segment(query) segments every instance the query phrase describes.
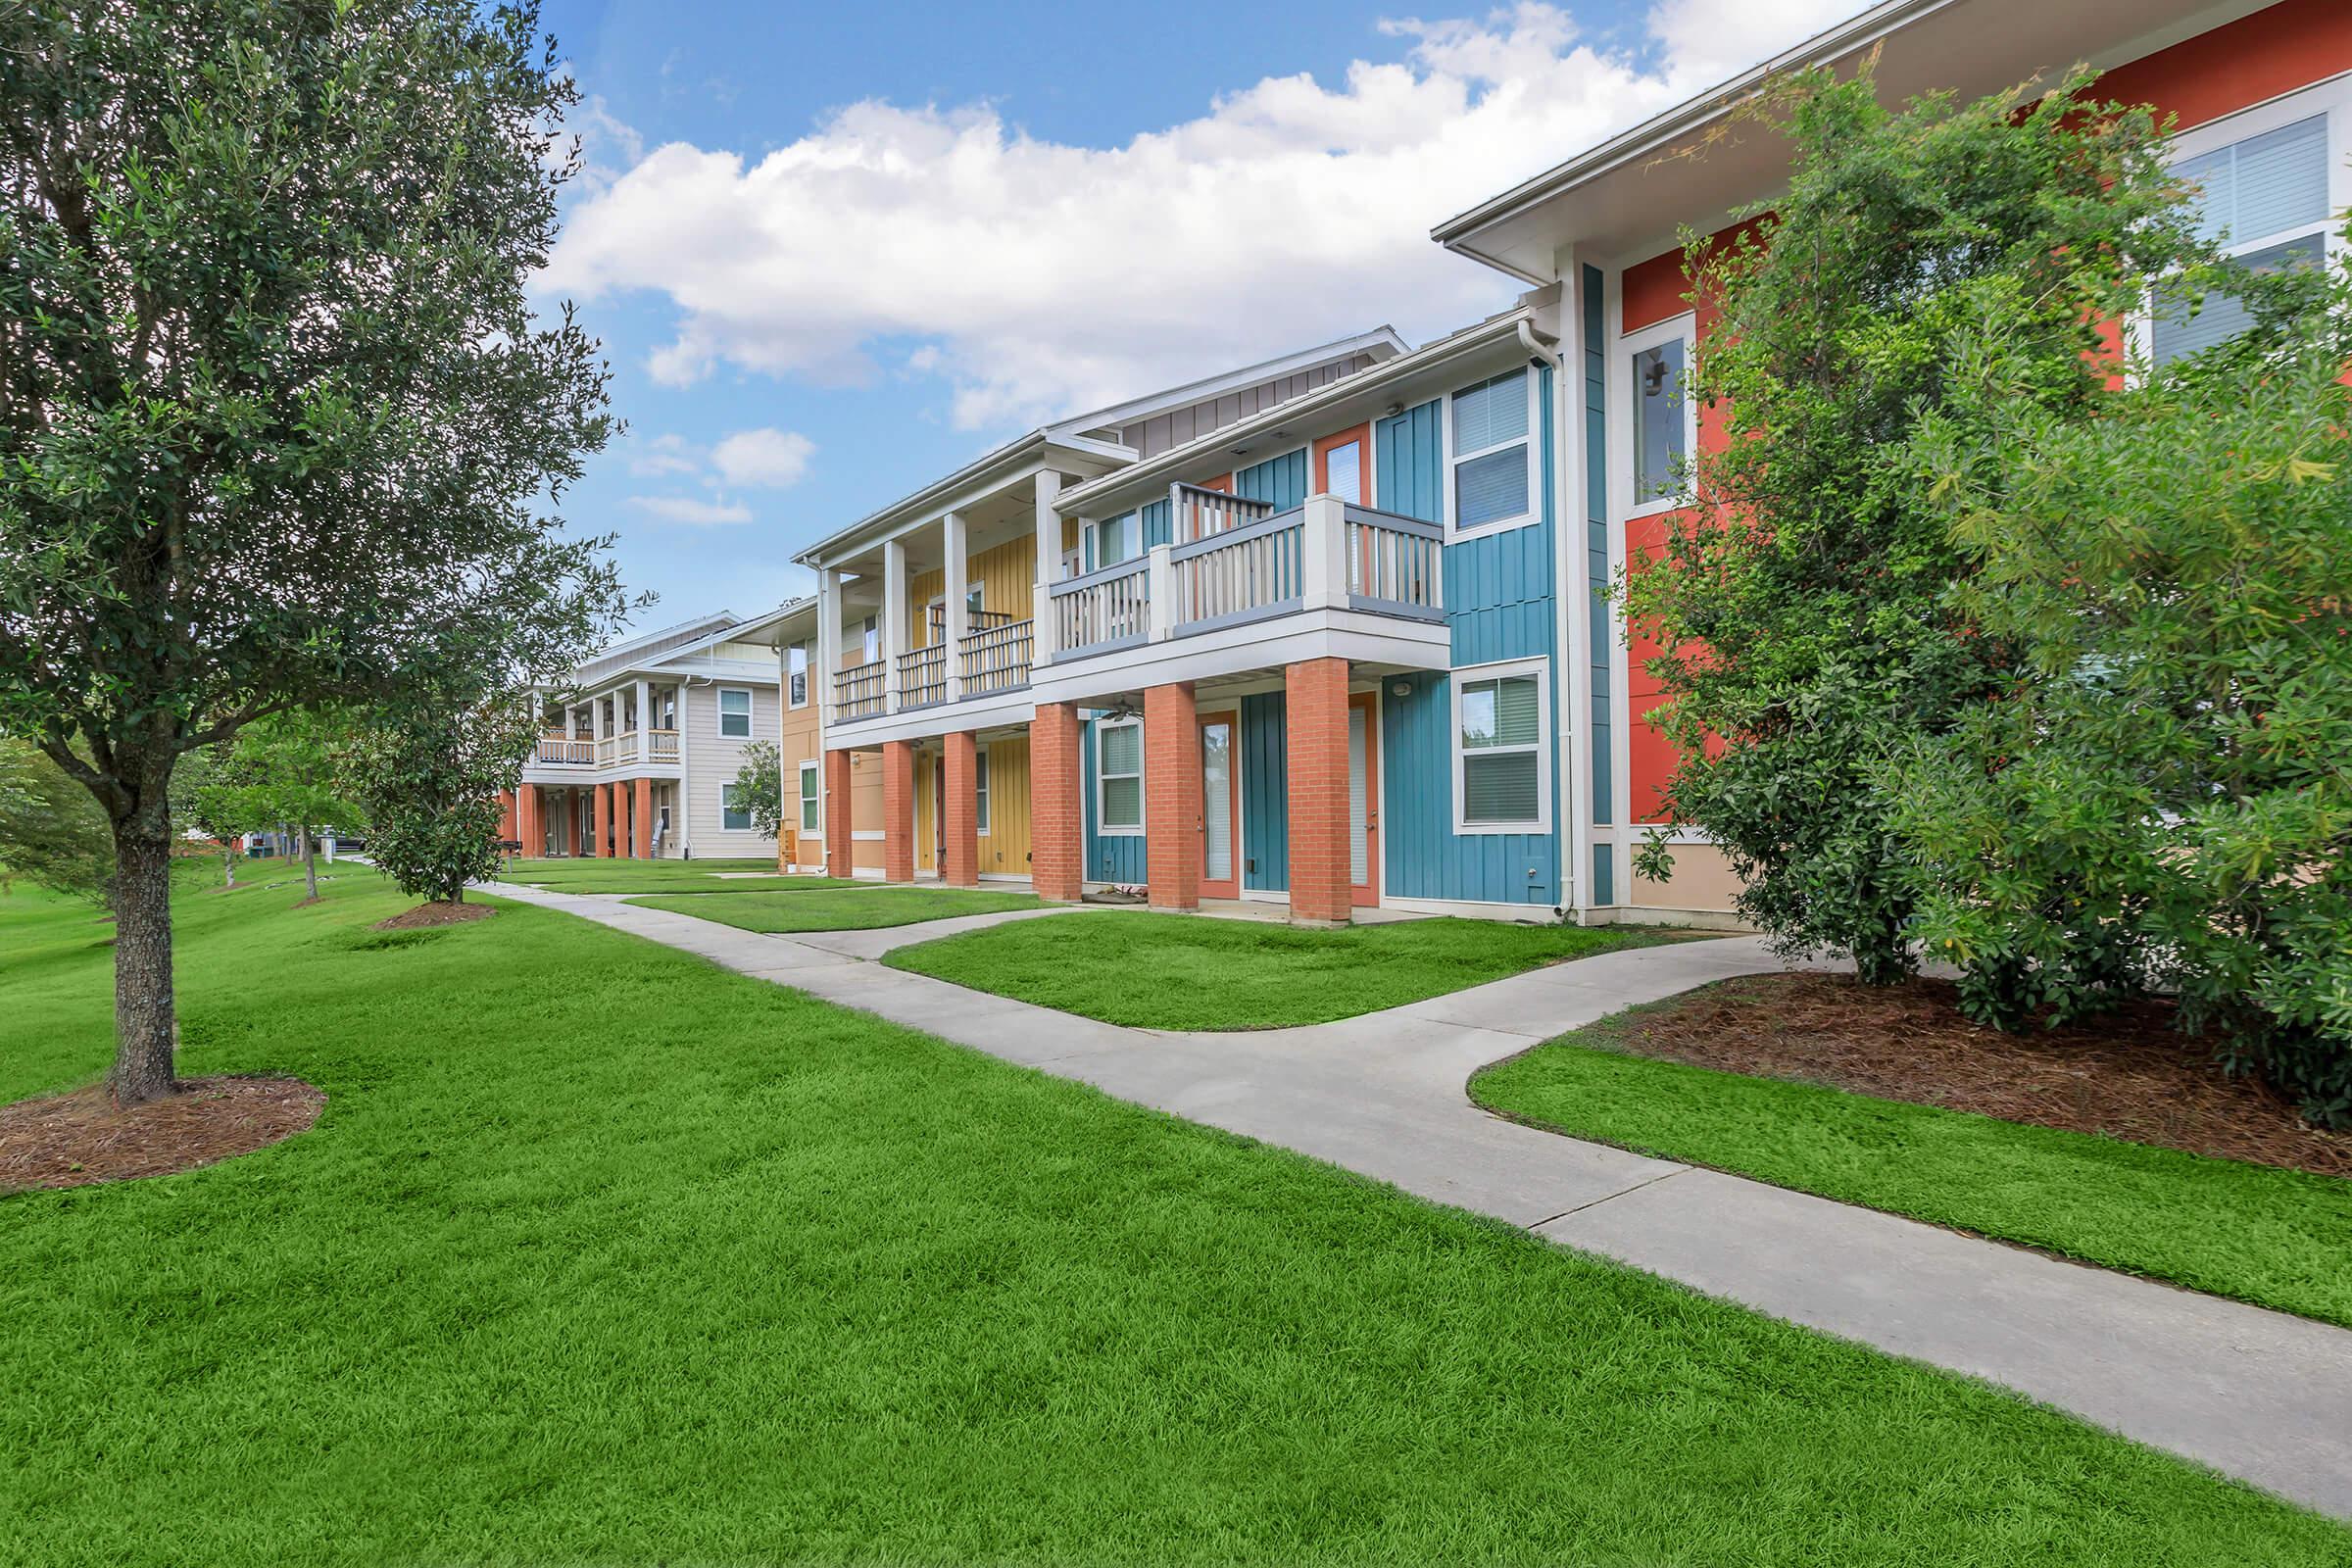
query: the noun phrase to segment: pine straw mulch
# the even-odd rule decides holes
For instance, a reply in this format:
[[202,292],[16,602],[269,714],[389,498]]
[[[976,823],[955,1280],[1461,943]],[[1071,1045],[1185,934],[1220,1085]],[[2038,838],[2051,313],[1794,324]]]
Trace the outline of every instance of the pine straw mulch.
[[1955,985],[1924,978],[1891,988],[1861,987],[1849,977],[1790,972],[1725,981],[1630,1017],[1613,1033],[1628,1052],[1749,1075],[1808,1081],[1886,1099],[1936,1105],[2026,1123],[2329,1175],[2352,1175],[2352,1133],[2313,1128],[2287,1102],[2251,1077],[2230,1078],[2216,1063],[2214,1043],[2175,1032],[2168,1004],[2142,1003],[2085,1024],[2014,1036],[1979,1026],[1958,1012]]
[[448,926],[489,917],[497,911],[489,905],[443,901],[430,901],[375,923],[373,930],[401,930]]
[[326,1101],[322,1092],[296,1078],[221,1076],[181,1080],[179,1092],[122,1112],[112,1108],[103,1085],[0,1106],[0,1194],[131,1179],[186,1171],[256,1151],[306,1130],[316,1122]]

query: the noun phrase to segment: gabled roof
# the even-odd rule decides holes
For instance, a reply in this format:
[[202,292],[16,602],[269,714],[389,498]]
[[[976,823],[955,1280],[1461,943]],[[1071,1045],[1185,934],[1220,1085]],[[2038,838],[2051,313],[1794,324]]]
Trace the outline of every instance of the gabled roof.
[[1378,363],[1408,352],[1408,346],[1391,325],[1384,324],[1371,330],[1174,387],[1061,421],[1046,428],[1053,432],[1080,433],[1120,426],[1331,362],[1368,354]]

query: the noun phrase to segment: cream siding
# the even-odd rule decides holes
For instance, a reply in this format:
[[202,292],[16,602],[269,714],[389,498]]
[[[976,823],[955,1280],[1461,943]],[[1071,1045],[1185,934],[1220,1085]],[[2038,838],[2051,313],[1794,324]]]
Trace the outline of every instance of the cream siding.
[[[736,778],[745,746],[756,741],[779,742],[779,693],[771,678],[768,684],[720,680],[689,685],[684,692],[683,740],[686,756],[686,818],[682,840],[702,858],[773,857],[777,842],[753,830],[728,831],[722,827],[722,787]],[[718,691],[723,688],[752,691],[752,735],[746,739],[720,736],[718,725]]]

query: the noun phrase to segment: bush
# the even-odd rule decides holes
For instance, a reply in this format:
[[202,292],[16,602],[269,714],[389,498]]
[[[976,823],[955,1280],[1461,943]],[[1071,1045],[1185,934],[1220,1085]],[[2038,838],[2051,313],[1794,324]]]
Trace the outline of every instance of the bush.
[[413,897],[459,902],[467,882],[489,880],[499,867],[500,791],[514,788],[537,736],[534,707],[523,694],[499,693],[488,696],[438,694],[423,696],[380,716],[361,730],[349,751],[345,787],[368,820],[368,858]]

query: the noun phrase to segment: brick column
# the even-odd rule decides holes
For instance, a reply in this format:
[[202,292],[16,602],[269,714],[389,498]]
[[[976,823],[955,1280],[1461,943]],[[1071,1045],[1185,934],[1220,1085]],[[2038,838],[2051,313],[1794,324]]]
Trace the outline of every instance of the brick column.
[[915,868],[913,762],[915,747],[908,741],[888,741],[883,748],[884,879],[889,882],[912,882]]
[[979,879],[977,852],[976,739],[972,731],[951,732],[945,736],[945,801],[937,804],[942,813],[944,849],[943,881],[955,886],[977,887]]
[[523,856],[540,857],[546,854],[546,837],[540,789],[537,785],[525,784],[519,788],[517,800],[517,836],[523,844]]
[[854,874],[852,777],[851,752],[834,748],[824,753],[822,824],[825,840],[825,865],[828,876],[847,879]]
[[637,858],[652,858],[653,798],[653,783],[649,776],[635,780],[633,808]]
[[1074,903],[1081,897],[1084,869],[1083,779],[1080,727],[1075,707],[1069,704],[1039,705],[1031,726],[1031,771],[1030,792],[1033,890],[1043,900]]
[[1151,907],[1168,910],[1193,910],[1199,908],[1202,855],[1201,824],[1203,805],[1201,760],[1194,686],[1186,682],[1157,685],[1146,689],[1144,734],[1148,893]]
[[1340,659],[1320,659],[1290,664],[1285,670],[1290,893],[1293,923],[1308,925],[1346,924],[1351,913],[1348,819],[1348,662]]
[[497,797],[501,811],[498,835],[502,840],[520,838],[516,821],[516,792],[503,790],[498,792]]

